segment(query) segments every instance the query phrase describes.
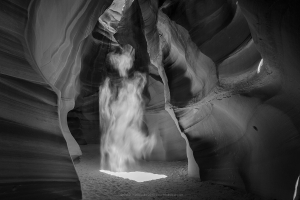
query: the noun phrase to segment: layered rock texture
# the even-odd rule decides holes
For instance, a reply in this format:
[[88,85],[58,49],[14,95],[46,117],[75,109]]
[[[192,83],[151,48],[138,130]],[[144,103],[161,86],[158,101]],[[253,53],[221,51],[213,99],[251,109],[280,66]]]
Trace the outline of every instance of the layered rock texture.
[[1,125],[0,156],[1,163],[0,170],[0,199],[7,199],[78,199],[81,195],[80,184],[70,156],[75,157],[81,155],[80,148],[70,133],[67,124],[67,113],[74,106],[74,102],[77,91],[77,81],[81,66],[81,48],[82,42],[92,30],[98,17],[101,13],[101,9],[94,9],[98,6],[102,8],[106,4],[96,1],[60,1],[56,2],[46,1],[1,1],[0,46],[0,88]]
[[164,1],[152,0],[119,1],[77,0],[50,1],[45,0],[2,0],[0,8],[0,126],[0,199],[22,198],[27,199],[81,199],[80,184],[72,160],[82,155],[78,144],[100,143],[99,101],[99,88],[107,77],[118,82],[118,74],[107,61],[107,54],[129,43],[135,50],[135,59],[131,73],[139,71],[147,74],[147,85],[143,93],[145,105],[145,132],[157,134],[158,142],[146,159],[167,161],[188,159],[190,176],[244,190],[272,199],[299,199],[299,186],[295,188],[300,172],[300,103],[300,73],[299,68],[300,34],[300,4],[295,0],[260,1],[244,0],[168,0]]

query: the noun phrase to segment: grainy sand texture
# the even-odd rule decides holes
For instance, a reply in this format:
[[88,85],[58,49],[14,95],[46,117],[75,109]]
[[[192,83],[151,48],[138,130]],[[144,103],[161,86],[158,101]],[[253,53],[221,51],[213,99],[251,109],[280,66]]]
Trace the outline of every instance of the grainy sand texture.
[[99,145],[85,145],[80,147],[84,153],[79,163],[75,164],[76,170],[79,176],[83,193],[83,200],[100,200],[137,199],[175,199],[208,200],[259,200],[262,199],[252,194],[249,194],[220,185],[207,182],[202,182],[198,179],[190,178],[187,175],[187,161],[168,162],[154,161],[140,163],[139,171],[149,172],[157,174],[163,174],[167,176],[166,178],[144,182],[138,182],[106,174],[99,171]]

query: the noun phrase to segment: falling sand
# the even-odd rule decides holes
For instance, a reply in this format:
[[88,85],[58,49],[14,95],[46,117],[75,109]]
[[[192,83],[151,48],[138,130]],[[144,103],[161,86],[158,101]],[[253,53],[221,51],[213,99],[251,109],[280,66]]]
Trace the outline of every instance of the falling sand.
[[75,164],[75,167],[80,179],[83,196],[83,200],[100,200],[135,199],[159,199],[163,200],[168,199],[184,199],[207,200],[259,200],[262,199],[252,194],[248,194],[244,192],[236,190],[220,185],[207,182],[202,182],[198,179],[187,177],[187,161],[168,162],[154,161],[140,163],[140,166],[138,171],[149,172],[156,174],[163,174],[167,176],[166,178],[143,182],[138,182],[131,180],[113,176],[99,171],[100,167],[100,160],[99,145],[93,145],[92,144],[81,146],[83,154],[79,163]]

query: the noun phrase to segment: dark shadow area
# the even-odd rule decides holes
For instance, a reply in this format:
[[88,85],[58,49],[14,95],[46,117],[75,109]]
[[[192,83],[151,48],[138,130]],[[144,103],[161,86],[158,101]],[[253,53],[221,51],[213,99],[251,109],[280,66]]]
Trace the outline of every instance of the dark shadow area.
[[170,59],[170,57],[175,57],[178,55],[171,55],[170,48],[165,48],[163,52],[163,66],[168,80],[168,84],[170,93],[170,100],[172,105],[179,107],[183,107],[189,104],[189,101],[193,99],[193,97],[197,94],[193,94],[191,91],[192,82],[191,77],[186,77],[191,74],[187,74],[187,63],[183,62],[180,62],[179,58],[174,59]]
[[234,1],[221,0],[217,1],[203,0],[198,0],[182,1],[176,0],[174,1],[170,1],[166,3],[162,10],[169,18],[185,28],[189,33],[194,43],[199,47],[206,41],[209,40],[217,33],[227,26],[231,21],[234,16],[236,8],[236,5]]

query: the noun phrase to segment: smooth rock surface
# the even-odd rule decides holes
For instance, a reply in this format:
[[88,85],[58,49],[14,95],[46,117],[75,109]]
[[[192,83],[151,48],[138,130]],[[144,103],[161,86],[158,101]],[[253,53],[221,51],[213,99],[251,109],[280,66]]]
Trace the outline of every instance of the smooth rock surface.
[[154,132],[159,140],[148,160],[180,160],[188,158],[188,174],[199,178],[203,181],[210,181],[250,192],[271,199],[292,199],[295,191],[295,185],[300,173],[300,149],[299,84],[300,18],[299,14],[300,6],[296,0],[261,1],[239,0],[219,0],[161,1],[151,0],[121,1],[75,0],[54,1],[2,0],[0,8],[0,134],[0,197],[4,199],[20,198],[35,199],[81,199],[81,191],[71,158],[77,158],[82,154],[78,143],[100,143],[99,100],[99,88],[107,76],[118,82],[118,76],[107,61],[107,54],[127,44],[133,46],[136,52],[134,66],[130,72],[139,71],[147,74],[147,85],[143,94],[145,105],[145,131]]
[[27,45],[26,31],[28,27],[28,18],[32,4],[28,1],[1,1],[0,46],[0,60],[1,64],[0,75],[0,123],[1,128],[0,151],[0,199],[81,199],[81,191],[80,184],[69,153],[66,141],[63,135],[63,129],[61,124],[60,111],[61,105],[60,94],[57,89],[53,87],[43,75],[34,61]]
[[[149,53],[151,62],[157,67],[165,86],[166,102],[174,111],[181,130],[187,137],[195,159],[200,169],[200,180],[209,180],[254,192],[268,198],[288,199],[293,197],[296,181],[299,175],[299,152],[298,111],[297,101],[299,93],[297,89],[292,89],[292,83],[297,84],[298,71],[296,65],[298,57],[294,54],[299,51],[299,43],[295,35],[299,33],[294,25],[299,23],[296,10],[299,5],[294,1],[282,2],[284,1],[257,3],[251,3],[245,0],[241,4],[241,8],[233,9],[236,13],[230,23],[213,23],[217,20],[224,20],[221,10],[225,8],[225,0],[220,8],[211,8],[207,2],[207,7],[212,9],[211,13],[204,16],[188,18],[189,14],[193,12],[189,3],[176,1],[171,3],[167,1],[161,12],[155,3],[150,3],[152,7],[152,12],[146,12],[146,1],[140,1],[145,10],[144,19]],[[239,12],[244,12],[252,34],[253,40],[245,33],[241,33],[246,40],[240,40],[235,48],[227,49],[228,45],[223,42],[228,35],[230,30],[237,30],[247,22]],[[195,30],[188,22],[192,22],[199,26],[199,40],[193,39]],[[209,49],[215,43],[226,47],[218,48],[213,52]],[[183,12],[169,12],[168,8],[174,6]],[[203,30],[201,23],[206,23],[204,32],[202,37],[200,30]],[[172,18],[179,24],[169,21],[168,17]],[[207,39],[211,45],[204,45]],[[203,6],[205,1],[198,1]],[[211,64],[210,58],[217,65]],[[205,51],[209,57],[202,55]],[[284,23],[277,23],[283,19]],[[236,37],[236,41],[242,38]]]

